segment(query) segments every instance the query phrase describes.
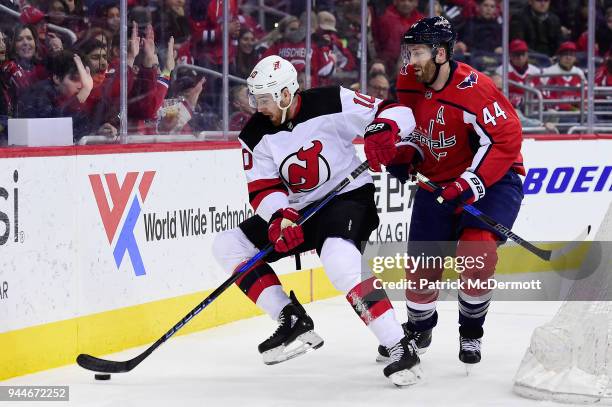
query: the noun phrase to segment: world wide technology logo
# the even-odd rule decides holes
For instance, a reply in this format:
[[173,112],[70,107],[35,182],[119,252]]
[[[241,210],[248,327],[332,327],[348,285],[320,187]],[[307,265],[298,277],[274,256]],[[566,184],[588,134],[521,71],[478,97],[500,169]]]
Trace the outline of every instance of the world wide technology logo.
[[[120,186],[116,173],[98,174],[89,174],[89,179],[109,243],[113,249],[113,254],[118,270],[127,251],[129,256],[136,276],[146,275],[145,269],[138,245],[134,235],[134,229],[141,212],[141,202],[144,203],[155,175],[155,171],[145,171],[140,178],[137,190],[134,189],[139,177],[140,172],[128,172]],[[123,217],[131,197],[132,198],[127,215]],[[118,229],[120,230],[113,247],[113,242]],[[121,226],[122,217],[123,221]]]

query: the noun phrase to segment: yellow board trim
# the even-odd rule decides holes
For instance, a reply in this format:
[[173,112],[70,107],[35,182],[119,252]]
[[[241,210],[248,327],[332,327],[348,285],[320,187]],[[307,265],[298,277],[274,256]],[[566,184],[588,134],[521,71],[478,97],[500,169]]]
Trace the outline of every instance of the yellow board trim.
[[[79,353],[87,353],[99,356],[151,343],[213,291],[209,290],[151,302],[21,329],[0,334],[0,380],[6,379],[73,363]],[[175,335],[183,335],[242,319],[252,317],[262,313],[236,286],[232,286],[203,312],[197,316]],[[519,247],[502,247],[496,274],[512,274],[573,269],[578,267],[589,247],[588,242],[576,251],[569,262],[551,263],[540,260]],[[287,291],[294,290],[300,301],[304,303],[336,296],[342,294],[333,287],[322,268],[315,268],[278,276]],[[457,277],[453,271],[447,269],[442,279]],[[385,280],[391,281],[390,276],[385,272]],[[509,259],[521,259],[513,262]],[[404,274],[400,272],[396,277]]]
[[[6,379],[74,363],[78,353],[87,353],[99,356],[154,342],[163,333],[206,297],[212,290],[195,293],[147,303],[21,329],[0,334],[0,380]],[[232,286],[175,335],[183,335],[241,319],[252,317],[262,313],[236,286]],[[322,268],[313,270],[306,270],[278,276],[287,292],[293,289],[302,303],[337,295]],[[311,291],[315,295],[311,299]]]

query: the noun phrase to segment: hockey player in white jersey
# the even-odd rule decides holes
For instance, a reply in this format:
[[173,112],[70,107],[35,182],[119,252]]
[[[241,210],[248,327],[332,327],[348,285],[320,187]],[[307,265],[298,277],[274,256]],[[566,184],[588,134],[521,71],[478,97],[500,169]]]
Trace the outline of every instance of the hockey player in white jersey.
[[[243,164],[246,175],[250,202],[257,214],[235,228],[217,235],[213,247],[215,258],[229,274],[272,241],[275,250],[267,257],[235,282],[245,294],[279,324],[273,335],[258,346],[266,364],[278,363],[322,346],[324,342],[315,331],[313,322],[292,292],[287,296],[269,263],[293,254],[315,249],[333,285],[344,294],[356,312],[390,354],[390,362],[383,370],[395,385],[404,386],[416,383],[421,374],[418,355],[396,319],[395,312],[384,290],[373,288],[374,277],[361,281],[361,243],[366,241],[379,222],[374,196],[374,185],[369,173],[362,173],[336,197],[301,226],[295,223],[303,210],[329,192],[361,163],[352,142],[357,137],[369,132],[389,131],[406,135],[414,129],[414,119],[410,109],[336,86],[298,92],[297,72],[291,63],[277,56],[268,56],[256,65],[247,81],[251,103],[257,110],[242,130],[239,139],[242,145]],[[376,124],[365,129],[373,120]]]

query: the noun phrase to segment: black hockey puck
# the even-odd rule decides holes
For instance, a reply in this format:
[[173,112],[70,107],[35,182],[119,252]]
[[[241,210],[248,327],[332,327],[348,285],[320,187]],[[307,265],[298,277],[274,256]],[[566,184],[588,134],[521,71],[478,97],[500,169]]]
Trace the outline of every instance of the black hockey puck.
[[94,376],[96,380],[110,380],[111,378],[111,374],[105,373],[98,373]]

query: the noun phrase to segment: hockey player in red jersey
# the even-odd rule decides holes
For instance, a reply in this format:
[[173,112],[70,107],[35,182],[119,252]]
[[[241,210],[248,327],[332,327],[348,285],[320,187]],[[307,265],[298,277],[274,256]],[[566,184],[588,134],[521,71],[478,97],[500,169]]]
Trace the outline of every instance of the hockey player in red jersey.
[[389,353],[392,361],[382,371],[394,384],[401,386],[414,384],[420,376],[419,360],[413,345],[406,336],[384,291],[375,288],[373,277],[362,279],[361,262],[361,247],[379,223],[374,197],[374,188],[371,176],[367,173],[360,174],[335,198],[302,225],[295,223],[303,211],[326,194],[361,163],[352,142],[375,117],[393,122],[398,133],[406,137],[414,128],[414,120],[409,108],[397,105],[385,105],[381,100],[336,86],[298,92],[297,71],[290,62],[274,54],[261,60],[255,67],[247,80],[250,102],[258,110],[246,124],[239,136],[250,201],[257,214],[246,220],[236,228],[217,235],[213,247],[214,256],[227,272],[233,272],[270,242],[274,243],[274,252],[237,280],[237,284],[245,294],[280,325],[271,337],[258,346],[266,364],[278,363],[322,346],[324,341],[315,333],[313,322],[292,292],[288,297],[269,263],[293,254],[315,249],[333,285],[345,294],[352,307]]
[[[518,175],[524,175],[521,152],[522,133],[519,119],[510,103],[487,76],[467,65],[453,60],[452,51],[456,36],[451,24],[443,17],[424,18],[413,25],[404,35],[402,45],[403,67],[398,75],[397,90],[400,103],[413,109],[417,129],[406,138],[392,131],[382,132],[365,138],[365,151],[372,168],[379,170],[382,163],[388,171],[405,181],[416,170],[443,187],[440,192],[419,188],[415,197],[409,235],[408,254],[415,256],[423,254],[434,256],[483,256],[485,260],[465,269],[459,277],[465,284],[459,291],[459,306],[460,360],[468,364],[479,363],[484,320],[492,297],[491,290],[466,283],[470,281],[485,281],[493,276],[497,260],[496,248],[506,239],[494,230],[462,211],[462,202],[472,204],[510,229],[517,216],[523,196],[522,183]],[[437,322],[436,303],[439,291],[418,285],[406,291],[408,320],[404,326],[408,336],[414,339],[420,353],[424,352],[431,342],[433,328]],[[407,278],[416,282],[421,280],[440,281],[442,268],[418,268],[415,273],[407,273]],[[446,253],[436,242],[454,242],[451,253]],[[379,348],[380,355],[385,357],[385,348]]]

